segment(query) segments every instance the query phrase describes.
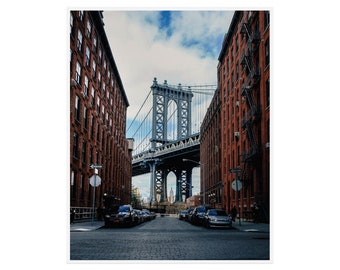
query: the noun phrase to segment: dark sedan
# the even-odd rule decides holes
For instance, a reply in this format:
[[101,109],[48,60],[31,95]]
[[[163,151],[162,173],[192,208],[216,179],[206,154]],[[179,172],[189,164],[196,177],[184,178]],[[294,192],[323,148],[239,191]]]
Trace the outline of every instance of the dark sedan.
[[105,225],[106,227],[115,226],[131,226],[136,224],[138,218],[131,205],[122,205],[116,211],[105,215]]
[[203,206],[199,206],[195,208],[194,209],[192,213],[191,219],[191,223],[195,225],[202,225],[205,217],[206,212],[206,208]]

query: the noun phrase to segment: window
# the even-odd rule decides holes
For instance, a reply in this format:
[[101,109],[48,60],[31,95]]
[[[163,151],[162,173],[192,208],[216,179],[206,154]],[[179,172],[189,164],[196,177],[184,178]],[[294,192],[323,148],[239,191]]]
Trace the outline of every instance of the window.
[[78,31],[77,46],[78,50],[81,51],[82,49],[82,43],[83,37],[81,32],[79,28]]
[[264,11],[264,26],[265,30],[269,25],[270,21],[270,15],[269,11]]
[[86,47],[86,66],[89,67],[90,67],[90,49],[87,45]]
[[101,98],[97,97],[97,110],[98,116],[100,113],[100,99]]
[[236,52],[238,52],[239,47],[238,34],[236,34],[236,38],[235,42],[236,48]]
[[98,76],[98,84],[100,88],[101,82],[101,74],[99,71]]
[[76,183],[77,173],[74,171],[72,171],[71,178],[71,195],[72,199],[75,199],[76,197],[76,190],[77,186]]
[[84,20],[83,19],[83,11],[79,11],[79,15],[78,13],[80,21]]
[[80,100],[78,96],[76,94],[75,99],[75,118],[78,122],[79,120],[80,104]]
[[225,104],[226,102],[226,89],[224,86],[223,91],[223,100]]
[[228,80],[227,84],[227,88],[228,96],[229,98],[230,92],[230,80]]
[[266,99],[267,103],[266,106],[268,107],[270,104],[270,85],[269,78],[266,82]]
[[74,20],[72,12],[70,12],[70,34],[72,34],[72,30],[74,22]]
[[265,43],[265,62],[266,66],[268,66],[270,62],[270,58],[269,45],[269,39],[267,39],[267,41]]
[[87,109],[84,105],[84,112],[83,116],[84,120],[84,127],[86,130],[88,126],[87,123]]
[[80,193],[81,191],[80,196],[81,197],[79,198],[84,199],[84,176],[85,175],[81,174],[80,185]]
[[78,134],[76,133],[74,133],[73,142],[73,157],[78,158]]
[[234,72],[232,72],[231,77],[232,85],[231,86],[231,90],[235,89],[234,88]]
[[87,147],[86,141],[83,141],[82,144],[82,163],[86,163],[86,145]]
[[105,108],[103,104],[102,106],[102,119],[104,122],[105,112]]
[[104,72],[106,72],[107,63],[106,62],[106,58],[104,61]]
[[236,66],[236,81],[240,80],[239,79],[239,64],[237,61]]
[[88,83],[89,81],[87,76],[85,74],[84,81],[84,95],[87,96],[88,94]]
[[91,96],[91,104],[93,107],[95,100],[95,93],[94,95],[95,91],[95,90],[93,86],[92,85]]
[[90,150],[90,154],[89,152],[90,160],[90,164],[93,164],[93,156],[92,151],[93,153],[93,148],[91,145]]
[[87,36],[89,39],[91,35],[92,27],[90,21],[88,19],[87,24]]
[[99,52],[99,63],[102,63],[102,50],[100,47]]
[[93,58],[92,69],[92,77],[95,78],[96,74],[96,63],[94,59]]
[[98,50],[97,49],[97,37],[95,34],[93,40],[94,51]]
[[81,80],[81,66],[79,62],[77,60],[76,67],[76,75],[75,79],[78,84],[80,84]]
[[233,116],[235,112],[234,99],[234,98],[233,96],[231,100],[232,110],[232,114],[231,112],[232,116]]
[[74,177],[75,173],[73,170],[71,173],[71,186],[75,185],[74,184]]
[[[94,137],[94,118],[92,114],[91,116],[91,122],[90,120],[91,128],[91,137]],[[92,164],[92,161],[91,162]]]

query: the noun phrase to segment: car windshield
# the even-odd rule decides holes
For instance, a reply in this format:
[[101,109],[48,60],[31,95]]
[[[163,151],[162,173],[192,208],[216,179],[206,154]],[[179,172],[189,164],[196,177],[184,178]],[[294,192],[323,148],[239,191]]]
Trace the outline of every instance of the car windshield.
[[222,210],[210,210],[209,213],[209,215],[216,216],[227,216],[226,212]]
[[197,208],[197,212],[206,212],[206,209],[204,208]]
[[120,206],[118,212],[129,212],[130,210],[131,209],[127,206]]

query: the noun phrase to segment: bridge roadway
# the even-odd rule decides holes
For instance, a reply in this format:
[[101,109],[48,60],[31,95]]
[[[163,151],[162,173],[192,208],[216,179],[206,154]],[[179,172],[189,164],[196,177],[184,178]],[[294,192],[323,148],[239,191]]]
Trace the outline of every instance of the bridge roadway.
[[136,176],[148,173],[150,172],[150,168],[147,163],[151,161],[157,161],[157,169],[166,170],[172,170],[184,168],[197,166],[197,164],[187,164],[190,162],[183,162],[183,159],[188,159],[193,160],[198,163],[200,159],[200,149],[199,132],[184,139],[169,142],[160,146],[156,147],[154,152],[149,150],[133,156],[132,161],[132,176]]

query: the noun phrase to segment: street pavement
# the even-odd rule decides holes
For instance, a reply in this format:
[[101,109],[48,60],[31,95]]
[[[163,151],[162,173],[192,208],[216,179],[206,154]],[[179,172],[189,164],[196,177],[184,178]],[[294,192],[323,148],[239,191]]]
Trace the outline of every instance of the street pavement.
[[[269,233],[270,231],[270,225],[265,223],[256,223],[245,221],[241,221],[241,222],[237,219],[232,225],[233,228],[239,230],[239,231],[252,232],[265,232]],[[93,222],[91,221],[78,221],[72,224],[70,224],[70,231],[73,232],[78,232],[93,231],[98,229],[104,226],[104,221],[100,221],[94,220]],[[178,218],[177,215],[170,215],[174,218]]]

